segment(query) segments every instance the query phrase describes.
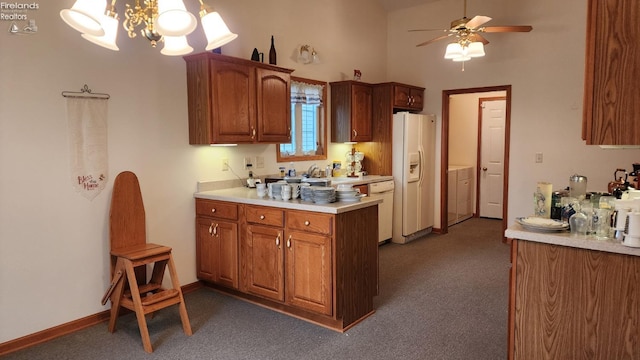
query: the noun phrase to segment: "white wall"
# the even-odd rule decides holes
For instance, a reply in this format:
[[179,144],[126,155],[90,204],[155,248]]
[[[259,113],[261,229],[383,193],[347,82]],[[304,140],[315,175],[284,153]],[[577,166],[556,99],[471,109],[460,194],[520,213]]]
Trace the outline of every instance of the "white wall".
[[[530,195],[538,181],[549,181],[558,189],[568,186],[568,177],[575,173],[588,176],[588,191],[604,191],[616,168],[632,169],[631,164],[640,160],[640,150],[603,150],[596,146],[586,146],[581,139],[581,129],[586,26],[586,0],[495,0],[468,2],[467,16],[486,15],[494,19],[486,25],[533,25],[533,31],[529,33],[499,34],[485,34],[490,43],[485,48],[487,56],[467,62],[465,72],[461,71],[460,64],[442,59],[447,42],[443,41],[419,48],[414,45],[441,34],[437,33],[407,33],[408,28],[448,28],[451,20],[462,17],[462,7],[458,1],[441,0],[432,3],[390,13],[388,20],[388,77],[396,81],[426,86],[425,112],[439,114],[438,131],[441,131],[442,91],[446,90],[487,86],[512,85],[510,168],[508,206],[508,220],[511,224],[516,216],[530,215]],[[535,164],[535,152],[543,152],[544,163]],[[437,157],[437,174],[441,162]],[[439,177],[435,189],[440,188]],[[435,202],[439,203],[439,190]]]
[[[218,148],[188,145],[187,107],[185,65],[181,57],[165,57],[139,36],[130,40],[120,28],[118,52],[112,52],[85,41],[58,17],[60,9],[72,7],[73,0],[39,2],[39,9],[28,13],[38,23],[38,33],[31,35],[10,35],[6,30],[0,33],[0,240],[0,324],[12,324],[0,327],[0,343],[103,311],[100,300],[109,282],[108,249],[108,212],[113,179],[122,170],[133,170],[139,177],[146,210],[149,240],[173,247],[180,280],[184,285],[196,281],[195,267],[194,193],[197,181],[235,179],[233,172],[220,172],[220,157],[228,157],[232,168],[241,176],[242,155],[265,156],[265,173],[276,173],[275,145],[242,145],[235,148]],[[254,47],[267,54],[272,33],[278,52],[278,65],[296,69],[294,75],[335,82],[351,76],[354,68],[362,70],[364,82],[385,82],[386,15],[374,0],[321,0],[313,2],[290,0],[216,0],[214,5],[239,38],[223,47],[223,53],[248,59]],[[85,83],[95,92],[109,92],[108,126],[109,186],[91,202],[73,191],[70,180],[65,100],[60,93],[65,90],[79,90]],[[297,45],[309,43],[319,51],[323,64],[300,66],[291,59]],[[204,50],[205,42],[199,27],[190,39],[197,53]],[[330,147],[328,161],[342,158],[347,149],[342,145]],[[186,0],[188,8],[197,13],[198,1]],[[124,2],[118,2],[119,17],[124,18]],[[8,30],[10,22],[1,21],[0,27]],[[299,164],[302,170],[310,164]]]

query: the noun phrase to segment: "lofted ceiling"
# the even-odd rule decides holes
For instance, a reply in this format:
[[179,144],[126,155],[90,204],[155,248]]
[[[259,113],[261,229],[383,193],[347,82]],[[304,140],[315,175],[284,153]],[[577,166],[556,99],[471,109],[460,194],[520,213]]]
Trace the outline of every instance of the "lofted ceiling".
[[387,12],[393,11],[401,9],[407,8],[426,3],[434,2],[439,0],[377,0]]

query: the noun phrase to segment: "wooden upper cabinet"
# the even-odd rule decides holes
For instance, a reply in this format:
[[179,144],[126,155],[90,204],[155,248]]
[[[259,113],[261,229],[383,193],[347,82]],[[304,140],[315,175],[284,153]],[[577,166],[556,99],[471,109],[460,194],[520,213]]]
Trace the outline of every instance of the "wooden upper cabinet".
[[262,143],[290,143],[290,76],[291,70],[233,57],[210,53],[201,53],[184,57],[187,67],[188,112],[189,116],[189,144]]
[[416,87],[408,85],[398,84],[393,83],[393,107],[397,109],[407,110],[412,111],[422,111],[423,105],[424,88]]
[[640,76],[640,37],[640,28],[637,24],[640,11],[640,2],[636,0],[589,0],[587,27],[587,46],[585,76],[584,109],[582,136],[587,144],[600,145],[640,145],[640,122],[637,118],[640,113],[640,93],[638,83]]
[[332,125],[331,129],[332,137],[331,135],[332,142],[366,142],[372,140],[372,96],[373,90],[372,85],[355,81],[343,81],[330,83],[331,87],[331,116]]
[[258,142],[281,143],[291,143],[291,121],[281,121],[284,119],[291,119],[290,75],[277,71],[258,68],[257,71],[257,116]]

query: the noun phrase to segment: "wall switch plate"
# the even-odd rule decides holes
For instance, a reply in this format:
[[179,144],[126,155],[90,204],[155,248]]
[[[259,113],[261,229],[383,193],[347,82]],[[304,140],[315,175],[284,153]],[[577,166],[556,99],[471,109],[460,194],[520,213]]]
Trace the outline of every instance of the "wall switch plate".
[[247,157],[249,156],[245,157],[244,158],[244,169],[247,170],[251,169],[253,165],[251,157]]
[[256,156],[256,165],[255,163],[256,168],[264,168],[264,157],[262,156]]
[[543,153],[539,152],[535,154],[535,162],[538,163],[542,163],[543,161]]
[[229,162],[228,158],[223,158],[222,161],[222,171],[229,171]]

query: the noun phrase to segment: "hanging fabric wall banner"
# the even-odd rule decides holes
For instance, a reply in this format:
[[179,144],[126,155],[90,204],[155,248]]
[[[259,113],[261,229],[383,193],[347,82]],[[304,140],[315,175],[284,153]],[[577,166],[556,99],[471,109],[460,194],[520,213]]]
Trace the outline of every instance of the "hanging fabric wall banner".
[[75,189],[85,197],[90,200],[96,197],[105,187],[108,179],[107,127],[107,99],[95,98],[67,97],[67,106],[71,179]]

